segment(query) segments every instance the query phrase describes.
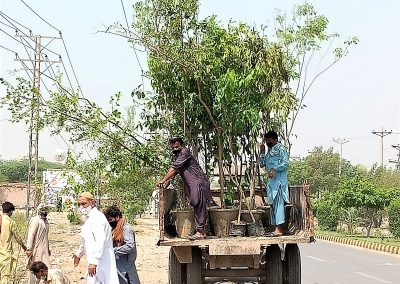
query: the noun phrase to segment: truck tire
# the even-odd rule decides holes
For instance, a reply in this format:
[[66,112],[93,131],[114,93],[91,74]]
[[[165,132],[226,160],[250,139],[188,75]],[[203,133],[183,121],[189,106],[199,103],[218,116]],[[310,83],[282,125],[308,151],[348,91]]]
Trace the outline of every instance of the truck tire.
[[301,261],[300,252],[299,248],[297,244],[287,244],[285,248],[285,260],[281,263],[283,263],[283,284],[301,284]]
[[282,284],[282,278],[283,274],[282,269],[281,250],[278,245],[272,245],[266,248],[266,262],[265,266],[266,278],[266,284]]
[[203,283],[202,272],[202,252],[200,248],[196,247],[192,247],[192,263],[188,263],[187,266],[187,283],[190,284],[201,284]]
[[185,283],[182,281],[182,274],[184,265],[179,262],[172,247],[170,248],[169,257],[169,284],[181,284]]

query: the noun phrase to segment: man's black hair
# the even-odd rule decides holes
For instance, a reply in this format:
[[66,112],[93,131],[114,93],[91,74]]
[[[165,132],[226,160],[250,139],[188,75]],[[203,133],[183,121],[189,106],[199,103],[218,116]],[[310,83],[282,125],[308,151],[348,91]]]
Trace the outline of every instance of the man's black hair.
[[32,273],[35,274],[39,273],[42,270],[48,270],[48,268],[44,263],[40,261],[36,261],[31,264],[30,268],[29,268]]
[[107,219],[111,217],[111,218],[122,217],[122,213],[120,209],[116,206],[112,206],[108,208],[104,211],[104,213]]
[[182,145],[184,145],[183,139],[180,137],[175,137],[171,139],[170,140],[170,144],[176,144],[174,143],[178,142]]
[[274,131],[271,130],[264,134],[264,138],[266,139],[270,138],[276,140],[278,140],[278,134]]
[[4,202],[2,205],[2,209],[3,213],[10,213],[11,211],[15,211],[15,207],[14,206],[11,202]]

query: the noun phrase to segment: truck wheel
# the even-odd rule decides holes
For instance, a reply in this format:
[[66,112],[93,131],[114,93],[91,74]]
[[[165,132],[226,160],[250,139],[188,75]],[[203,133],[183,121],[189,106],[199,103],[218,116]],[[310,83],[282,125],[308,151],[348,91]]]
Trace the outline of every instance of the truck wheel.
[[182,284],[182,274],[184,265],[179,262],[177,258],[173,249],[174,248],[170,248],[169,257],[169,284]]
[[187,266],[187,283],[190,284],[201,284],[203,283],[203,279],[201,274],[202,272],[202,252],[200,248],[196,247],[192,247],[192,263],[188,263]]
[[281,251],[278,245],[272,245],[266,248],[266,262],[265,266],[266,278],[266,284],[282,284],[282,270]]
[[287,244],[285,250],[285,260],[281,263],[283,263],[283,284],[301,284],[301,263],[300,252],[299,248],[297,244]]

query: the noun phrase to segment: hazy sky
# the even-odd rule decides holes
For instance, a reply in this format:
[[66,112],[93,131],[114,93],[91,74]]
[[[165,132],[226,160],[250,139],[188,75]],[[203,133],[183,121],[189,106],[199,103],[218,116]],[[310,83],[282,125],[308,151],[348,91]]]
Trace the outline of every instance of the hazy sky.
[[[333,142],[333,138],[346,138],[350,141],[343,146],[343,157],[356,164],[360,163],[368,166],[380,160],[380,138],[370,133],[374,130],[383,128],[395,132],[384,139],[384,161],[389,166],[388,159],[396,159],[397,151],[390,146],[400,144],[400,7],[398,0],[355,0],[317,1],[310,1],[316,9],[330,20],[329,30],[340,34],[343,40],[352,35],[358,36],[361,42],[351,50],[351,54],[320,78],[314,86],[305,102],[307,106],[299,115],[295,129],[296,139],[293,146],[292,156],[304,156],[315,146],[332,147],[339,152],[339,145]],[[78,79],[85,96],[96,101],[101,105],[107,106],[109,96],[116,92],[120,91],[126,94],[125,102],[129,104],[129,94],[141,81],[141,72],[133,51],[124,40],[96,32],[117,21],[124,23],[124,18],[120,1],[101,0],[95,1],[25,0],[35,11],[56,28],[61,30]],[[225,23],[230,19],[245,21],[251,24],[259,25],[264,24],[272,26],[275,9],[291,11],[294,5],[305,1],[263,0],[256,1],[208,0],[201,1],[201,17],[216,14],[221,21]],[[6,120],[9,114],[0,110],[0,155],[4,158],[14,158],[27,152],[28,136],[25,125],[12,125]],[[1,11],[38,34],[50,36],[58,36],[58,32],[38,18],[20,0],[1,0]],[[40,134],[40,155],[51,160],[55,149],[67,147],[60,137],[50,137],[46,130]],[[10,70],[21,68],[21,64],[15,61],[12,53],[0,48],[0,76],[11,80],[15,75],[8,74]],[[21,44],[0,32],[0,44],[19,53],[22,58],[29,57]],[[47,47],[62,55],[72,82],[76,88],[76,84],[62,42],[56,40]],[[5,25],[7,21],[0,17],[0,28],[14,36],[14,31]],[[132,19],[132,1],[124,1],[129,21]],[[139,54],[141,65],[145,67],[145,54]],[[54,54],[48,53],[50,60],[58,58]],[[26,73],[18,72],[22,76]],[[1,95],[5,91],[1,88]]]

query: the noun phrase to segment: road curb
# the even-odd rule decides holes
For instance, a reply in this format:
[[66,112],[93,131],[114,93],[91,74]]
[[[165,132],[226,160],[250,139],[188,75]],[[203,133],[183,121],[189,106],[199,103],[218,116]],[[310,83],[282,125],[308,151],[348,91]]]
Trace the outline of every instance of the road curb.
[[378,251],[394,254],[396,254],[400,255],[400,247],[382,244],[363,241],[346,238],[334,236],[316,234],[316,238],[319,239],[334,242],[346,244],[360,247]]

